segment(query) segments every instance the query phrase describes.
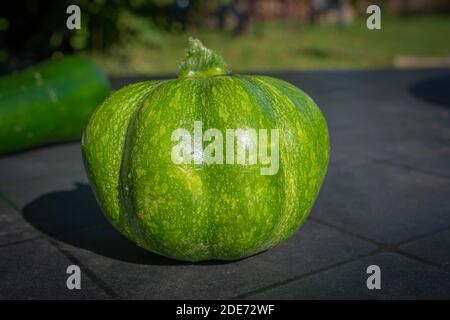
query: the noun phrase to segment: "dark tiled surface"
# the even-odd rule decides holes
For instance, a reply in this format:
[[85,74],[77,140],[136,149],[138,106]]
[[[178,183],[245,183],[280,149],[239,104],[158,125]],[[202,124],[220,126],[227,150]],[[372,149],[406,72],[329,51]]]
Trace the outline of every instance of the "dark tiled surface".
[[[88,184],[81,160],[79,143],[74,143],[42,148],[0,157],[0,297],[5,298],[333,298],[450,298],[450,171],[449,92],[442,83],[449,83],[450,70],[423,70],[419,71],[399,71],[286,73],[274,75],[300,86],[317,101],[327,119],[330,131],[332,154],[328,176],[309,219],[296,235],[278,247],[253,257],[232,263],[186,264],[159,257],[137,247],[121,236],[108,224],[98,208]],[[79,264],[83,273],[81,291],[70,291],[65,287],[66,269],[69,264]],[[366,267],[372,264],[380,265],[382,273],[382,291],[371,291],[366,288]],[[113,84],[115,88],[140,79],[114,79]]]
[[8,186],[8,184],[15,184],[21,181],[28,181],[32,179],[40,180],[39,179],[51,176],[84,176],[84,171],[80,164],[82,161],[80,145],[78,143],[59,145],[55,147],[40,148],[0,157],[0,185],[2,189]]
[[[246,298],[253,299],[379,299],[450,299],[449,285],[450,281],[450,273],[395,253],[381,253],[341,265],[307,277],[257,293]],[[379,265],[381,272],[381,290],[368,290],[366,284],[368,275],[366,271],[369,265]]]
[[[146,252],[136,247],[124,239],[108,225],[63,236],[59,240],[71,245],[67,250],[71,252],[87,266],[98,273],[102,279],[123,296],[133,298],[148,298],[159,299],[163,298],[178,299],[185,297],[204,299],[214,299],[232,297],[278,281],[283,281],[291,277],[369,253],[377,249],[374,245],[313,222],[309,220],[292,239],[269,251],[234,263],[219,263],[195,265],[175,262]],[[111,274],[120,274],[120,277],[111,277]],[[309,252],[312,246],[315,248],[314,252]]]
[[430,236],[407,244],[401,247],[404,251],[416,256],[421,257],[427,261],[431,262],[443,267],[450,268],[450,230],[447,229],[441,232],[434,234]]
[[25,220],[17,211],[6,202],[0,198],[0,247],[22,241],[38,237],[40,234],[29,224]]
[[396,244],[420,236],[441,230],[444,226],[450,228],[450,186],[448,178],[432,175],[383,162],[376,161],[344,168],[336,167],[330,167],[329,174],[315,208],[314,217],[349,231],[384,244]]
[[39,239],[24,242],[0,248],[0,299],[78,299],[82,298],[103,299],[108,298],[105,292],[87,277],[82,275],[81,280],[81,284],[82,290],[68,290],[66,284],[67,275],[66,273],[67,267],[73,264],[70,260],[58,251],[53,245],[49,244],[46,240]]

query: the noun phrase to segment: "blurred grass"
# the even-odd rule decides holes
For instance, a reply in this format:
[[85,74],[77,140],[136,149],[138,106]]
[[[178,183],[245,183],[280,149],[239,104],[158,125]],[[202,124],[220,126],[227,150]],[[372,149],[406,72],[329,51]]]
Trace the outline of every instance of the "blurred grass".
[[278,22],[255,25],[243,36],[234,36],[225,32],[201,30],[180,34],[164,33],[153,29],[148,31],[148,40],[141,43],[131,43],[124,47],[113,48],[109,54],[91,53],[92,59],[111,75],[162,74],[176,74],[179,61],[183,56],[188,36],[197,37],[209,47],[221,53],[234,72],[259,72],[291,70],[367,68],[385,68],[391,66],[395,55],[442,56],[450,55],[450,42],[448,38],[450,31],[450,15],[436,15],[434,16],[390,17],[382,16],[382,30],[367,30],[365,20],[360,19],[347,26],[339,27],[335,25],[301,26]]

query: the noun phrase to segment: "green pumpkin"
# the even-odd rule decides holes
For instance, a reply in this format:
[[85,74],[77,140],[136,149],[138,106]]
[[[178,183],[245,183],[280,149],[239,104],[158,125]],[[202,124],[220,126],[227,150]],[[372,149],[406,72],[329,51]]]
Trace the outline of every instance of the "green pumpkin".
[[[103,102],[92,115],[84,133],[82,147],[87,173],[97,199],[108,220],[124,235],[141,247],[158,254],[175,259],[189,261],[216,260],[234,260],[249,256],[277,245],[292,235],[306,218],[317,196],[326,173],[329,156],[329,143],[326,123],[319,109],[310,97],[294,86],[281,80],[265,76],[232,75],[220,56],[204,47],[199,40],[191,39],[177,79],[162,81],[147,81],[130,85],[119,90]],[[266,158],[261,153],[266,145]]]

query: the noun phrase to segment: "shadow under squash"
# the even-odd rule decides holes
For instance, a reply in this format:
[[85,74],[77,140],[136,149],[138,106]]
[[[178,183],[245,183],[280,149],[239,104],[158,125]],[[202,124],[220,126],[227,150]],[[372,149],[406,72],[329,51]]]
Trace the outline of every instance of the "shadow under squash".
[[[43,195],[25,206],[23,213],[26,220],[37,229],[51,237],[60,241],[79,248],[84,249],[109,258],[137,264],[160,265],[183,265],[192,263],[179,261],[163,257],[152,253],[139,247],[119,233],[106,219],[97,203],[89,185],[77,182],[75,190],[53,192]],[[227,261],[213,261],[209,262],[203,262],[200,264],[221,264],[230,263]]]
[[434,77],[414,83],[409,89],[410,93],[416,97],[429,103],[442,107],[450,108],[450,74]]

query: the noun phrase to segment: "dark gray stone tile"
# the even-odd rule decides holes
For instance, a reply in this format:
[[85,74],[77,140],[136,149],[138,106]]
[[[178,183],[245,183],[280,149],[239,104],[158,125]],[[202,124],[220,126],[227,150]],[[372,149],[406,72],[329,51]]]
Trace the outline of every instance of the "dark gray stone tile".
[[[450,299],[450,273],[442,270],[405,257],[395,253],[382,253],[354,261],[301,279],[248,296],[249,299]],[[365,272],[370,265],[378,265],[381,270],[381,290],[367,290],[366,282],[369,275]]]
[[[24,202],[18,201],[22,206],[22,216],[32,227],[49,236],[55,236],[59,234],[64,234],[75,230],[92,227],[97,225],[109,223],[101,212],[89,185],[86,183],[67,183],[59,178],[52,177],[40,180],[37,190],[36,196],[30,197],[31,201]],[[62,181],[66,187],[58,189]],[[33,182],[26,182],[27,186],[31,186]],[[20,188],[17,190],[24,190]]]
[[422,110],[415,108],[406,111],[402,106],[388,104],[388,106],[375,106],[371,108],[360,106],[360,110],[346,112],[342,109],[342,113],[351,113],[350,119],[355,123],[349,127],[341,127],[332,124],[338,116],[329,118],[331,151],[335,158],[342,159],[347,163],[352,162],[356,158],[365,158],[391,161],[400,164],[407,165],[443,176],[450,177],[450,170],[448,164],[450,160],[450,131],[448,127],[450,120],[449,115],[443,117],[441,109],[428,111],[431,107],[422,105]]
[[[431,173],[435,173],[450,178],[450,147],[448,146],[437,149],[430,150],[426,150],[426,149],[416,153],[412,156],[408,154],[404,154],[400,155],[397,159],[392,160],[402,164],[423,170]],[[418,143],[416,142],[411,142],[411,144]]]
[[[23,230],[16,230],[10,225],[3,227],[5,233],[17,233],[18,238],[41,234],[37,230],[49,236],[95,225],[106,223],[106,219],[101,215],[91,215],[92,209],[98,210],[98,206],[90,188],[87,183],[87,179],[84,173],[75,174],[73,173],[68,173],[65,175],[55,175],[33,179],[19,181],[14,183],[8,183],[0,186],[0,191],[20,209],[21,213],[17,212],[14,216],[9,215],[3,219],[11,219],[16,226],[22,226]],[[10,242],[17,238],[10,235],[6,235],[1,237],[9,240]],[[20,232],[26,232],[23,234],[18,234]]]
[[[331,160],[348,163],[353,162],[355,158],[368,157],[374,159],[390,160],[450,177],[450,129],[448,125],[450,117],[448,85],[442,86],[450,81],[450,70],[392,71],[385,71],[366,72],[324,72],[281,74],[277,75],[305,90],[316,100],[327,120],[330,132]],[[429,86],[433,93],[431,98],[418,93],[417,86],[437,80],[441,85],[440,90],[436,90],[437,85]],[[441,101],[447,101],[447,105],[443,105]]]
[[77,174],[84,172],[81,154],[81,148],[79,142],[38,148],[13,154],[0,156],[0,185],[19,182],[17,181],[27,181],[55,175],[69,175],[73,173]]
[[109,298],[103,291],[84,274],[82,268],[81,285],[81,290],[71,290],[67,289],[66,284],[67,276],[66,271],[71,262],[54,247],[44,240],[32,240],[25,242],[0,248],[0,299],[104,299]]
[[107,225],[61,235],[57,238],[65,248],[92,270],[121,296],[126,298],[173,299],[215,299],[232,297],[247,291],[334,264],[341,261],[359,256],[376,249],[373,245],[311,221],[308,221],[297,234],[286,242],[268,251],[246,259],[229,263],[219,262],[192,264],[179,262],[158,256],[139,248],[121,236],[111,226]]
[[50,236],[97,225],[107,223],[105,217],[101,214],[91,214],[100,210],[85,176],[70,174],[57,176],[58,175],[37,179],[26,180],[6,185],[0,187],[3,193],[7,195],[21,211],[22,220],[44,234]]
[[38,237],[40,236],[40,233],[36,231],[33,227],[28,224],[19,212],[8,204],[4,200],[0,199],[0,246],[25,240]]
[[450,225],[450,204],[448,200],[450,196],[450,183],[449,179],[426,174],[403,168],[381,163],[367,163],[356,166],[347,167],[331,166],[318,200],[316,204],[314,217],[343,229],[376,241],[387,244],[396,244],[415,237],[431,233]]
[[39,178],[7,183],[0,185],[0,192],[7,196],[18,208],[22,209],[31,202],[46,195],[47,193],[60,192],[67,190],[75,189],[78,185],[82,184],[87,185],[87,178],[85,172],[66,172],[65,174],[57,175],[51,175]]
[[419,112],[411,110],[402,110],[394,114],[386,114],[387,112],[380,110],[370,116],[371,120],[366,119],[362,116],[354,119],[358,123],[350,130],[341,130],[329,133],[333,136],[331,141],[336,153],[344,153],[349,156],[366,157],[373,159],[386,160],[405,165],[446,177],[450,177],[450,168],[448,164],[450,160],[450,130],[448,126],[450,122],[449,116],[441,116],[442,110],[427,112],[427,106],[423,106],[423,111]]
[[400,247],[402,251],[405,251],[413,255],[421,258],[426,261],[429,261],[438,265],[448,268],[450,268],[450,228],[441,232],[439,232],[431,236],[418,240],[408,243]]

